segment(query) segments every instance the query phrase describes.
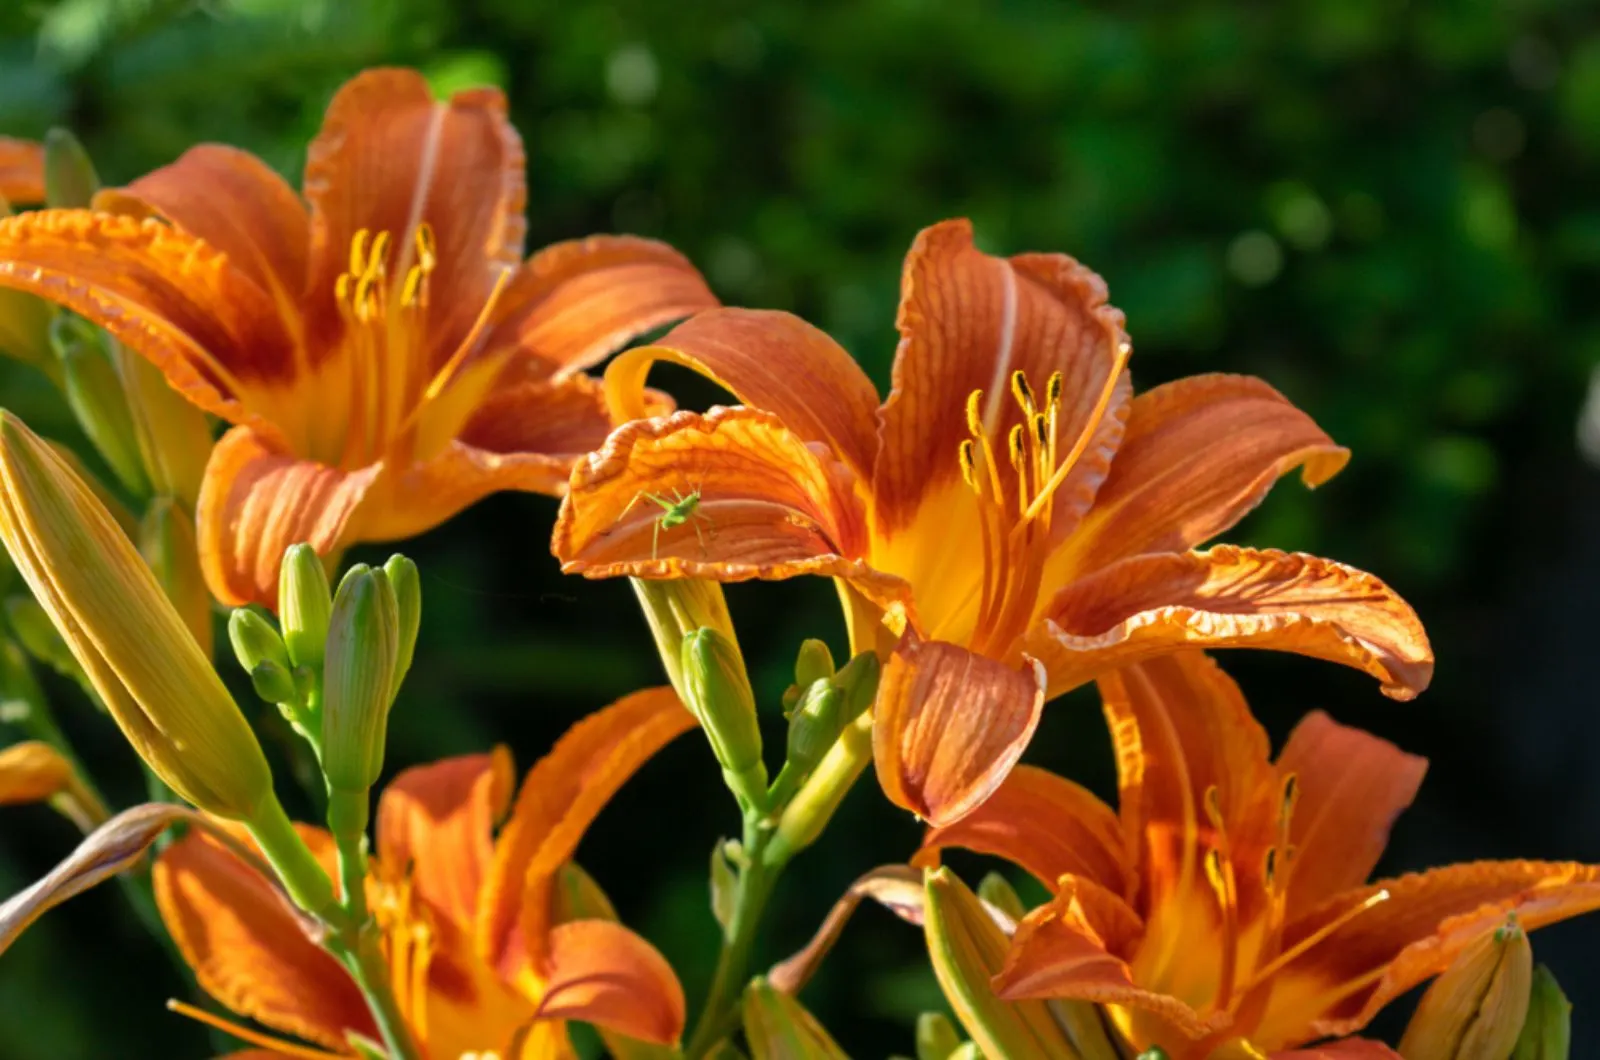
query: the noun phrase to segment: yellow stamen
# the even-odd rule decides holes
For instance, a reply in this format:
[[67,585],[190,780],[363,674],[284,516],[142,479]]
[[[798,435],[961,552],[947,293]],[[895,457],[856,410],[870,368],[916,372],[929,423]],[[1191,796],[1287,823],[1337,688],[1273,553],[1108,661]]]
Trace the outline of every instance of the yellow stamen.
[[968,487],[981,496],[981,486],[976,474],[974,463],[975,443],[973,439],[965,439],[960,444],[958,457],[963,478]]
[[1033,393],[1023,371],[1015,370],[1011,378],[1011,384],[1014,397],[1026,416],[1031,417],[1036,413],[1036,406]]
[[1232,1000],[1238,958],[1237,883],[1228,842],[1218,786],[1212,785],[1205,790],[1203,801],[1206,815],[1214,831],[1214,845],[1207,855],[1205,866],[1207,878],[1218,900],[1222,918],[1223,935],[1217,1006],[1226,1009]]
[[414,236],[414,242],[417,254],[419,267],[423,269],[424,273],[430,273],[436,267],[437,257],[435,236],[430,224],[425,221],[418,223]]
[[369,259],[367,265],[367,271],[374,272],[381,271],[385,265],[390,244],[392,240],[389,232],[385,230],[378,233],[373,242]]
[[173,999],[166,1002],[169,1010],[220,1030],[249,1044],[277,1053],[306,1060],[346,1060],[342,1055],[266,1035],[252,1030],[236,1022],[219,1017],[189,1004]]
[[1058,370],[1051,374],[1047,383],[1047,406],[1053,407],[1060,405],[1064,384],[1064,377],[1062,372]]
[[366,270],[368,259],[367,248],[371,233],[367,228],[360,228],[351,240],[348,273],[359,276]]
[[1072,448],[1056,468],[1053,476],[1038,493],[1025,513],[1024,519],[1035,518],[1053,493],[1062,483],[1087,447],[1105,414],[1114,395],[1117,384],[1132,352],[1130,344],[1124,343],[1119,346],[1101,393],[1090,415]]
[[1388,900],[1391,896],[1387,889],[1381,889],[1363,901],[1281,954],[1254,974],[1242,993],[1247,993],[1352,921],[1361,914]]
[[980,412],[980,406],[983,394],[981,389],[975,389],[969,395],[966,405],[966,417],[969,433],[976,438],[985,435]]

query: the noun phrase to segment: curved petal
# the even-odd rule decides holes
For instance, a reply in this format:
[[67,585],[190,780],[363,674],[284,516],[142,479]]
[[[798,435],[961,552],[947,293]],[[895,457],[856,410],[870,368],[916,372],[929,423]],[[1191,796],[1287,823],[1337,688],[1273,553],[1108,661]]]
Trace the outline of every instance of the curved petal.
[[286,455],[248,427],[235,427],[219,440],[207,465],[197,505],[196,526],[202,572],[213,595],[228,607],[254,602],[276,607],[279,566],[284,552],[292,543],[309,543],[322,555],[329,555],[344,545],[347,526],[381,470],[381,465],[350,472]]
[[378,858],[390,872],[408,875],[418,896],[465,931],[471,933],[480,890],[493,856],[493,830],[509,808],[514,779],[511,755],[503,745],[491,753],[453,757],[403,771],[386,786],[379,801],[376,833]]
[[1027,636],[1024,648],[1046,663],[1054,696],[1111,669],[1185,648],[1252,647],[1292,652],[1351,665],[1377,678],[1390,698],[1409,700],[1429,684],[1434,660],[1424,630],[1408,604],[1376,577],[1331,561],[1297,553],[1218,546],[1207,551],[1131,557],[1077,581],[1058,593],[1047,609],[1044,621]]
[[303,188],[311,210],[309,280],[306,291],[308,322],[317,341],[312,356],[325,356],[344,329],[333,291],[338,276],[349,269],[351,244],[360,230],[390,233],[393,251],[388,274],[397,289],[416,260],[415,233],[424,221],[433,229],[437,260],[429,278],[428,345],[420,353],[425,366],[442,365],[471,329],[501,273],[519,265],[525,233],[525,159],[520,139],[506,118],[505,100],[497,89],[481,89],[458,93],[447,102],[435,101],[423,77],[413,70],[384,68],[364,71],[340,88],[330,103],[321,130],[309,148]]
[[806,442],[820,442],[862,482],[868,482],[877,446],[875,417],[878,401],[876,389],[851,356],[828,335],[790,313],[728,308],[708,310],[679,326],[657,344],[628,351],[606,370],[606,397],[618,422],[643,416],[644,383],[652,364],[662,360],[689,367],[735,395],[741,403],[770,413]]
[[962,485],[957,448],[968,437],[967,406],[971,393],[981,389],[981,423],[996,452],[1005,454],[1008,433],[1025,418],[1012,393],[1012,373],[1022,372],[1041,404],[1052,373],[1062,372],[1063,384],[1056,431],[1064,452],[1086,431],[1091,437],[1067,480],[1055,493],[1052,531],[1064,535],[1090,505],[1120,440],[1131,388],[1120,378],[1110,409],[1099,408],[1107,377],[1127,343],[1122,313],[1106,304],[1107,291],[1101,278],[1065,255],[1030,254],[1002,260],[976,250],[969,221],[948,221],[921,231],[906,258],[897,326],[901,336],[890,395],[880,413],[880,445],[873,477],[875,535],[888,540],[923,519],[938,520],[938,506],[929,504],[947,485]]
[[[553,536],[552,549],[566,571],[587,576],[700,577],[729,581],[813,574],[846,578],[879,603],[905,596],[905,587],[854,560],[864,545],[861,507],[851,488],[847,473],[826,461],[771,414],[743,407],[713,409],[705,415],[683,411],[666,418],[632,422],[618,429],[600,450],[575,466]],[[695,495],[698,502],[680,525],[664,525],[664,508],[646,494],[653,494],[670,504]]]
[[224,254],[192,235],[159,222],[84,210],[44,210],[0,220],[0,286],[25,291],[59,304],[90,319],[160,368],[174,388],[200,407],[238,423],[270,414],[275,390],[294,381],[294,345],[271,298]]
[[494,323],[483,344],[488,349],[513,346],[553,374],[569,375],[598,363],[632,337],[719,304],[690,260],[664,242],[632,236],[599,235],[550,245],[530,257],[500,296]]
[[958,821],[994,793],[1024,751],[1038,723],[1044,702],[1044,670],[1031,659],[1019,670],[945,642],[922,641],[909,629],[884,667],[875,706],[873,749],[878,778],[889,799],[937,827]]
[[[1172,1030],[1196,1040],[1225,1024],[1226,1016],[1206,1018],[1179,998],[1138,987],[1122,955],[1135,943],[1141,927],[1138,917],[1115,896],[1069,877],[1062,880],[1063,889],[1050,903],[1035,910],[1020,922],[1003,967],[993,980],[998,995],[1009,1000],[1028,998],[1065,998],[1132,1008],[1149,1015],[1162,1030]],[[1150,1033],[1144,1018],[1134,1017],[1136,1037],[1141,1040]]]
[[[1246,844],[1254,831],[1251,820],[1273,780],[1266,733],[1255,720],[1238,687],[1213,660],[1200,652],[1182,651],[1136,664],[1101,677],[1099,688],[1118,766],[1120,815],[1130,863],[1138,866],[1144,884],[1139,905],[1157,920],[1167,911],[1216,904],[1197,861],[1203,852],[1202,833],[1212,829],[1205,807],[1212,788],[1232,845]],[[1247,849],[1235,849],[1236,871],[1252,876],[1257,858]],[[1272,789],[1269,811],[1276,814],[1278,792]]]
[[[540,979],[547,969],[553,880],[560,867],[570,859],[585,830],[621,785],[662,747],[696,724],[670,688],[653,688],[623,698],[574,725],[532,769],[521,787],[513,813],[497,842],[475,927],[478,950],[510,980]],[[529,996],[537,996],[535,985],[529,985]]]
[[1510,861],[1459,864],[1376,883],[1339,895],[1286,926],[1284,948],[1302,947],[1305,954],[1273,976],[1266,1011],[1254,1038],[1267,1048],[1287,1047],[1310,1039],[1351,1034],[1367,1024],[1384,1005],[1449,967],[1461,950],[1512,913],[1527,931],[1600,908],[1600,867],[1573,863]]
[[1129,895],[1132,884],[1125,864],[1122,829],[1115,812],[1082,786],[1037,767],[1017,766],[986,801],[956,823],[929,829],[912,864],[923,867],[937,863],[939,851],[947,847],[958,847],[1005,858],[1025,868],[1053,891],[1063,874],[1086,878],[1119,895]]
[[189,149],[176,162],[148,173],[115,194],[114,203],[122,209],[128,196],[226,255],[232,264],[275,300],[283,317],[298,328],[301,298],[306,281],[309,228],[307,210],[297,194],[277,173],[252,154],[227,145],[205,144]]
[[1300,466],[1305,485],[1315,488],[1341,470],[1350,455],[1282,395],[1260,379],[1216,374],[1184,378],[1139,395],[1133,401],[1124,438],[1092,508],[1063,548],[1061,562],[1074,573],[1092,572],[1126,556],[1156,552],[1180,552],[1196,546],[1229,529],[1264,497],[1277,478]]
[[44,146],[38,142],[0,136],[0,200],[12,205],[30,205],[45,201]]
[[535,452],[494,452],[458,441],[449,443],[442,452],[422,464],[414,464],[384,477],[351,527],[348,536],[365,541],[394,541],[416,536],[440,524],[494,493],[516,491],[556,496],[562,493],[576,454],[558,455]]
[[204,835],[195,832],[171,844],[156,860],[153,876],[156,901],[169,933],[205,990],[229,1008],[273,1028],[342,1052],[349,1029],[375,1039],[377,1032],[361,994],[337,961],[309,939],[274,887],[256,871]]
[[1268,1060],[1401,1060],[1400,1055],[1384,1043],[1368,1039],[1343,1039],[1304,1049],[1272,1053]]
[[550,931],[549,951],[550,973],[538,1011],[540,1017],[583,1020],[637,1039],[664,1045],[676,1044],[686,1021],[686,1003],[682,989],[670,965],[652,945],[623,926],[607,920],[581,920],[561,924]]
[[1365,732],[1336,723],[1322,711],[1313,711],[1298,724],[1278,758],[1280,772],[1296,776],[1297,792],[1289,836],[1296,852],[1289,864],[1286,917],[1291,921],[1340,891],[1359,887],[1367,880],[1385,848],[1394,819],[1413,801],[1427,768],[1426,759],[1403,752],[1392,744]]

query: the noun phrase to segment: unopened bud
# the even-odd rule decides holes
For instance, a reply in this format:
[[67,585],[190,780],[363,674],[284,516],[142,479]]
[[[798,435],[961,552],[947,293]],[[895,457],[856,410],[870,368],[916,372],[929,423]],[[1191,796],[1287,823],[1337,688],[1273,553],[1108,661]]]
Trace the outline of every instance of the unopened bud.
[[0,534],[12,559],[108,709],[138,753],[173,790],[197,806],[223,817],[251,819],[273,798],[270,773],[260,745],[185,624],[126,535],[80,479],[47,446],[10,413],[0,412]]
[[822,679],[811,686],[790,717],[787,745],[787,760],[801,776],[807,775],[813,770],[837,739],[842,727],[841,719],[845,695]]
[[[280,664],[269,659],[262,659],[250,671],[252,686],[257,695],[264,701],[285,706],[298,706],[302,697],[292,674]],[[291,720],[297,719],[291,715]]]
[[1503,924],[1486,931],[1467,946],[1424,993],[1397,1049],[1405,1060],[1505,1060],[1516,1044],[1528,1012],[1533,977],[1531,947],[1515,916],[1509,916]]
[[1159,1046],[1153,1046],[1139,1054],[1137,1060],[1170,1060],[1169,1054],[1164,1049]]
[[715,629],[705,628],[690,632],[681,639],[682,699],[706,733],[731,789],[746,806],[761,806],[766,799],[767,779],[753,693],[737,645]]
[[845,697],[841,715],[841,728],[852,723],[873,705],[876,696],[882,668],[880,658],[874,652],[863,652],[850,660],[833,678],[833,684],[843,692]]
[[141,498],[149,495],[149,486],[140,457],[132,420],[119,376],[107,356],[98,333],[90,324],[68,313],[59,313],[51,324],[50,338],[63,370],[65,396],[80,426],[122,484],[131,493]]
[[943,1013],[927,1012],[919,1015],[916,1026],[916,1044],[917,1060],[947,1060],[960,1045],[961,1040],[950,1020]]
[[743,1007],[744,1030],[754,1060],[785,1060],[792,1057],[803,1057],[809,1060],[846,1060],[846,1055],[810,1013],[794,998],[773,988],[765,979],[757,979],[746,988]]
[[1534,971],[1528,1012],[1522,1030],[1512,1054],[1511,1060],[1568,1060],[1570,1051],[1571,1005],[1548,968],[1540,964]]
[[397,694],[411,666],[420,625],[422,604],[419,572],[416,564],[407,557],[398,554],[390,557],[383,568],[395,596],[398,621],[398,639],[396,665],[393,686]]
[[797,654],[794,671],[795,685],[803,690],[818,680],[833,678],[835,671],[835,665],[830,651],[823,641],[815,639],[807,639],[802,644]]
[[268,620],[250,607],[235,609],[230,615],[228,625],[229,640],[239,665],[248,673],[253,673],[262,662],[270,662],[288,674],[291,665],[283,639]]
[[73,774],[72,766],[54,747],[41,741],[26,741],[0,749],[0,805],[26,804],[48,800],[60,793],[68,784]]
[[286,550],[280,570],[279,614],[283,639],[292,663],[316,671],[322,666],[329,629],[332,600],[329,582],[323,562],[310,544],[294,544]]
[[324,667],[322,727],[323,766],[331,789],[365,795],[381,773],[399,644],[398,611],[395,596],[384,572],[359,564],[349,570],[341,582],[332,606]]
[[737,640],[720,583],[702,579],[654,580],[633,578],[631,582],[657,646],[660,657],[671,684],[682,700],[689,701],[682,677],[683,637],[696,630],[708,627],[718,632],[737,648]]
[[980,899],[1008,917],[1014,922],[1021,921],[1026,915],[1027,911],[1019,895],[1006,878],[997,872],[990,872],[980,881],[977,893]]
[[141,524],[140,550],[155,577],[207,658],[212,657],[213,645],[212,603],[199,563],[198,544],[192,518],[171,497],[160,497],[151,503]]
[[194,512],[205,467],[214,444],[206,414],[176,391],[154,364],[117,341],[107,337],[106,344],[121,381],[140,459],[155,494],[174,498],[187,514]]
[[71,132],[62,128],[52,128],[46,135],[44,142],[44,180],[47,206],[56,209],[87,209],[99,187],[98,177],[85,149]]

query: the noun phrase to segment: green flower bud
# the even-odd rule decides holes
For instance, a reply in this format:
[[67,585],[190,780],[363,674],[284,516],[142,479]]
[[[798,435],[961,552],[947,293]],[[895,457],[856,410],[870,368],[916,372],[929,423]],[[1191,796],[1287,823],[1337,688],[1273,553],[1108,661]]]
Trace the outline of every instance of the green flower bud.
[[979,898],[1015,921],[1021,921],[1026,914],[1026,908],[1015,890],[1006,878],[997,872],[990,872],[980,882],[977,891]]
[[950,1020],[943,1013],[927,1012],[919,1016],[916,1026],[916,1044],[917,1060],[946,1060],[961,1045],[961,1040]]
[[652,580],[634,578],[630,580],[657,645],[661,660],[673,688],[686,703],[688,699],[681,672],[683,638],[696,629],[709,628],[718,632],[737,648],[737,639],[720,584],[703,579]]
[[816,1020],[792,997],[775,989],[765,979],[756,979],[745,991],[743,1007],[744,1028],[753,1060],[784,1060],[791,1057],[804,1057],[808,1060],[845,1060],[846,1055]]
[[850,660],[833,678],[833,685],[844,692],[845,700],[842,709],[840,724],[841,728],[852,723],[873,705],[877,692],[882,666],[879,656],[872,652],[864,652]]
[[323,562],[311,545],[302,543],[291,546],[286,550],[280,570],[279,613],[284,642],[293,665],[318,670],[323,665],[326,642],[329,635],[332,602],[329,582]]
[[1158,1046],[1154,1046],[1140,1053],[1137,1060],[1170,1060],[1169,1054],[1162,1048]]
[[245,671],[252,674],[262,662],[270,662],[287,676],[292,668],[283,639],[268,620],[250,607],[235,609],[230,616],[228,624],[229,639],[238,662]]
[[91,325],[68,313],[59,313],[51,324],[50,339],[63,368],[65,396],[80,426],[126,489],[139,497],[149,496],[150,488],[141,459],[132,419],[119,375],[106,354],[97,331]]
[[1485,931],[1461,951],[1450,966],[1432,983],[1419,1002],[1397,1050],[1405,1060],[1502,1060],[1509,1056],[1523,1028],[1529,1007],[1532,982],[1532,955],[1528,939],[1513,915],[1499,926]]
[[99,179],[85,149],[71,132],[62,128],[52,128],[47,132],[44,142],[44,174],[47,205],[53,209],[88,208],[94,195],[100,188]]
[[845,694],[824,680],[820,680],[812,685],[791,716],[787,744],[788,761],[803,777],[811,772],[837,739],[842,727],[841,720]]
[[421,619],[421,593],[419,572],[416,564],[407,557],[398,554],[390,557],[383,568],[396,597],[399,623],[399,641],[393,687],[397,693],[411,666]]
[[264,701],[281,705],[296,705],[300,697],[292,674],[277,661],[263,658],[249,671],[252,685],[257,695]]
[[1528,1013],[1510,1060],[1568,1060],[1570,1052],[1571,1005],[1547,967],[1540,964],[1534,972]]
[[802,644],[797,655],[794,673],[796,686],[804,690],[816,681],[834,677],[835,665],[830,651],[825,643],[816,639],[807,639]]
[[682,639],[680,668],[684,703],[701,724],[722,767],[726,781],[744,805],[761,806],[766,801],[767,779],[753,693],[737,645],[715,629],[703,628],[688,633]]
[[389,710],[393,699],[393,683],[399,647],[399,618],[395,595],[384,572],[362,565],[353,566],[342,580],[332,606],[324,665],[322,724],[323,765],[331,790],[364,794],[375,783],[382,768]]

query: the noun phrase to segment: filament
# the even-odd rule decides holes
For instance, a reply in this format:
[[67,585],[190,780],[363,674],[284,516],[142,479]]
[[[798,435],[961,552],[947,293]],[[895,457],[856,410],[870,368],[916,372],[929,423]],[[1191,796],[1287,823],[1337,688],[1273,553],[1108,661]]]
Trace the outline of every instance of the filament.
[[310,1060],[348,1060],[344,1055],[303,1045],[257,1032],[238,1023],[215,1015],[197,1007],[175,999],[169,999],[166,1006],[169,1010],[222,1031],[249,1044],[288,1056]]

